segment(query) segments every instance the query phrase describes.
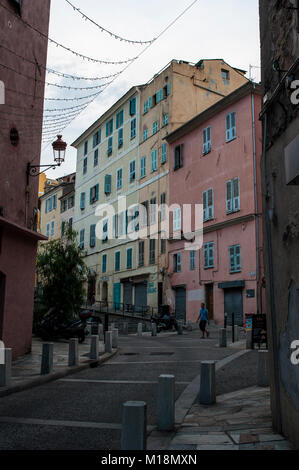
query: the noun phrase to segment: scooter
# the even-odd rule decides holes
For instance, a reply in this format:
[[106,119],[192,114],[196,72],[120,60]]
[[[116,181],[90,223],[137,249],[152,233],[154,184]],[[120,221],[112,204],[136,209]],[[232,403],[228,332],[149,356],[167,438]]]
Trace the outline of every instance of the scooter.
[[[80,314],[78,319],[74,319],[68,322],[61,323],[60,319],[58,314],[52,311],[47,313],[42,322],[38,333],[43,340],[46,341],[48,340],[67,339],[78,337],[79,343],[83,343],[85,339],[86,333],[86,327],[87,315],[80,316]],[[88,318],[92,315],[91,311]]]

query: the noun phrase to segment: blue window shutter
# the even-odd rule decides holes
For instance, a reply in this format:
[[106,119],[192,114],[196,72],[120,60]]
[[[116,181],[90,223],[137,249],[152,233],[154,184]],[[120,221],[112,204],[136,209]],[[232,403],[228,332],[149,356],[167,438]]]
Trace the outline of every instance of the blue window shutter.
[[107,122],[106,125],[106,137],[110,136],[109,135],[109,122]]
[[93,188],[90,188],[90,204],[92,204],[92,192]]
[[48,211],[48,200],[46,200],[45,208],[45,212],[47,215]]
[[97,184],[96,187],[96,198],[95,198],[97,202],[99,198],[99,184]]
[[136,114],[136,98],[132,98],[130,101],[130,115],[132,116]]

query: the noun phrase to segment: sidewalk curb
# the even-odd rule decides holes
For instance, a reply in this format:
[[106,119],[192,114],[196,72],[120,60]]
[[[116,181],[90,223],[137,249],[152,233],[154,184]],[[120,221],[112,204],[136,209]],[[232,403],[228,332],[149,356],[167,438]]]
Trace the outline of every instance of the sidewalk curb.
[[0,397],[7,396],[12,394],[21,392],[62,378],[66,376],[71,375],[89,368],[96,367],[102,364],[116,355],[119,351],[119,349],[115,349],[110,353],[105,353],[97,360],[88,360],[82,364],[80,364],[77,366],[67,367],[61,370],[47,375],[41,376],[37,376],[36,378],[25,381],[23,383],[17,384],[1,389],[0,390]]

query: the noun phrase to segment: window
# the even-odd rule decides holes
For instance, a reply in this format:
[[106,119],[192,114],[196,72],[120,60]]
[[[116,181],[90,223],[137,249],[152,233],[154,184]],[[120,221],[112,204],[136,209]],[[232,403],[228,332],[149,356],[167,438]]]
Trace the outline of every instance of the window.
[[88,159],[86,158],[88,157],[84,158],[83,163],[83,175],[87,173]]
[[73,224],[73,218],[70,218],[68,222],[70,228],[72,228]]
[[227,214],[234,212],[236,212],[240,210],[240,190],[239,179],[238,177],[231,180],[226,183],[226,210]]
[[122,188],[123,180],[123,170],[121,169],[120,168],[117,172],[117,189],[118,189]]
[[121,148],[123,145],[123,128],[121,128],[120,130],[119,128],[118,135],[118,148]]
[[102,228],[102,243],[106,243],[108,240],[108,219],[104,219],[106,220],[103,220],[102,225],[103,223]]
[[134,116],[136,113],[136,98],[132,98],[130,101],[130,116]]
[[162,238],[161,241],[161,254],[165,254],[166,252],[166,239]]
[[206,190],[208,191],[203,192],[203,220],[206,221],[213,219],[214,215],[214,204],[213,189]]
[[182,144],[180,145],[175,147],[174,152],[174,170],[176,170],[182,167],[183,165],[183,146]]
[[144,253],[145,243],[146,242],[142,241],[140,242],[139,243],[139,259],[138,261],[139,267],[144,266]]
[[141,213],[140,218],[140,224],[141,228],[147,227],[148,225],[148,201],[145,201],[141,204],[144,208]]
[[113,118],[109,120],[106,124],[106,137],[112,136],[111,135],[113,132]]
[[167,144],[165,143],[163,143],[161,149],[161,164],[165,164],[167,160]]
[[50,233],[50,225],[51,224],[47,223],[46,228],[46,235],[49,239]]
[[144,178],[146,175],[146,156],[145,156],[141,158],[140,163],[140,178]]
[[209,242],[204,244],[204,268],[207,269],[214,267],[214,242]]
[[94,224],[90,226],[90,247],[93,248],[96,246],[96,225]]
[[203,155],[204,155],[208,154],[211,150],[211,127],[209,126],[203,130]]
[[118,271],[120,271],[120,253],[119,251],[115,253],[115,269],[116,273]]
[[168,114],[164,114],[163,117],[163,126],[169,125],[168,124]]
[[155,264],[155,244],[156,240],[154,239],[150,239],[150,250],[149,263],[151,264]]
[[[70,196],[72,197],[68,198],[67,203],[67,209],[71,209],[74,205],[74,196]],[[64,202],[66,202],[65,200]]]
[[179,253],[177,254],[175,254],[173,258],[174,264],[174,272],[182,272],[182,265],[181,254]]
[[236,114],[234,111],[226,116],[226,142],[228,142],[236,138]]
[[108,141],[108,145],[107,154],[109,156],[111,156],[113,152],[113,137],[109,137]]
[[135,138],[136,136],[136,118],[135,118],[131,120],[131,130],[130,137],[131,135],[131,140]]
[[107,269],[107,254],[104,254],[102,257],[102,273],[106,273]]
[[84,245],[85,233],[85,229],[81,229],[83,230],[80,230],[80,237],[79,247],[82,251],[84,249]]
[[195,251],[193,250],[191,251],[190,252],[190,270],[195,270]]
[[160,203],[161,208],[160,213],[160,220],[163,221],[166,219],[166,193],[162,193],[160,197]]
[[81,193],[80,200],[80,209],[83,210],[85,209],[86,193],[84,192],[85,193]]
[[123,125],[124,119],[124,112],[122,109],[118,114],[117,112],[116,119],[116,129],[118,129]]
[[176,208],[173,213],[173,230],[176,231],[181,230],[181,208]]
[[15,8],[19,14],[20,16],[22,12],[22,0],[11,0],[11,1],[13,4]]
[[112,186],[112,179],[111,175],[105,175],[105,182],[104,191],[106,195],[107,195],[111,194]]
[[134,181],[136,177],[136,163],[135,161],[131,161],[130,163],[129,178],[130,183]]
[[159,128],[159,122],[157,121],[156,120],[153,124],[153,135],[154,135],[158,132]]
[[84,156],[87,155],[88,151],[88,142],[87,140],[84,144]]
[[240,245],[229,246],[229,257],[230,269],[230,273],[240,272],[241,270],[241,250]]
[[128,248],[127,251],[127,269],[132,269],[133,255],[133,250],[132,248]]
[[163,89],[160,89],[156,94],[156,104],[157,104],[161,101],[163,100]]
[[93,147],[95,147],[100,144],[101,140],[101,130],[98,130],[93,136]]
[[150,224],[152,225],[156,223],[156,215],[157,211],[156,202],[156,198],[152,198],[150,201]]
[[157,170],[157,152],[158,154],[157,150],[155,150],[151,152],[151,171],[153,172]]
[[146,128],[145,130],[144,128],[143,135],[143,141],[147,140],[148,138],[148,128]]
[[228,81],[230,78],[230,74],[228,70],[222,69],[221,70],[221,74],[222,78],[224,81]]
[[45,209],[45,213],[51,212],[57,208],[57,196],[56,194],[47,199],[46,202]]
[[55,230],[55,221],[52,221],[51,224],[51,236],[54,236]]
[[99,197],[99,184],[96,185],[90,188],[90,205],[98,201]]
[[125,212],[121,212],[118,216],[118,236],[120,237],[124,235],[125,233]]
[[94,153],[94,167],[98,166],[98,156],[99,152],[97,148]]
[[145,115],[148,111],[148,101],[145,101],[144,104],[144,113]]

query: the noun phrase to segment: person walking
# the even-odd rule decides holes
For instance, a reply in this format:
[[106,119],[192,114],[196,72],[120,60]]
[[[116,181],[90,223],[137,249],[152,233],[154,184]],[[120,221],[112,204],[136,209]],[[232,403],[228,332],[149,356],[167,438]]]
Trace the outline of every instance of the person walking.
[[205,307],[205,303],[201,303],[201,307],[199,316],[197,322],[199,322],[199,327],[202,332],[202,339],[206,338],[205,337],[205,332],[208,339],[209,336],[209,333],[207,329],[206,328],[207,322],[209,325],[208,311]]

